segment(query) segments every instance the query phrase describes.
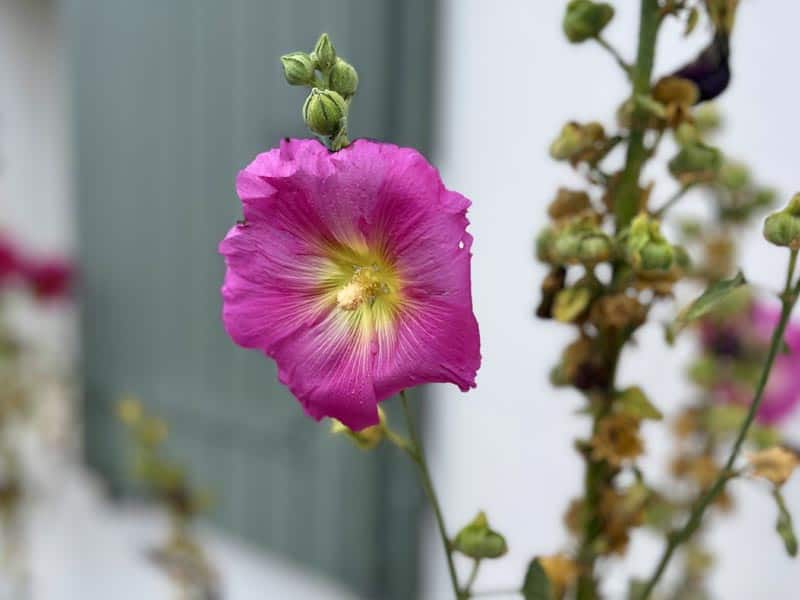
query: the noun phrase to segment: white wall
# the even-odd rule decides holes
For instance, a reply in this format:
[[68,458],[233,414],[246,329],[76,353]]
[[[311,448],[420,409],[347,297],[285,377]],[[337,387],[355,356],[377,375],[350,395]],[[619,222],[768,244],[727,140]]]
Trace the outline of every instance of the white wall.
[[[563,121],[599,119],[608,122],[629,88],[613,61],[595,46],[569,46],[559,31],[564,2],[444,0],[440,36],[439,125],[437,158],[447,184],[472,198],[471,231],[475,235],[473,277],[476,311],[481,328],[484,360],[476,390],[465,396],[451,387],[437,386],[431,407],[435,417],[429,435],[436,477],[451,530],[467,522],[479,508],[486,509],[496,527],[507,535],[511,550],[506,558],[483,569],[477,589],[518,586],[531,555],[554,552],[566,546],[562,515],[569,498],[580,492],[581,464],[572,447],[572,439],[587,432],[587,421],[572,414],[581,404],[576,393],[552,390],[546,377],[571,333],[566,327],[539,321],[532,316],[544,270],[532,257],[532,239],[544,223],[544,209],[558,186],[577,182],[568,168],[550,161],[545,150]],[[754,166],[761,180],[778,185],[784,196],[800,188],[797,145],[800,129],[795,34],[800,12],[796,2],[743,1],[734,44],[734,82],[720,107],[733,118],[719,145]],[[720,520],[713,540],[722,551],[713,582],[718,599],[793,598],[800,583],[800,566],[786,558],[773,529],[775,513],[766,491],[756,483],[737,484],[739,511],[735,517]],[[672,411],[692,393],[681,377],[690,347],[669,351],[662,342],[660,329],[653,324],[639,336],[640,345],[623,356],[621,383],[641,382],[659,406]],[[766,285],[779,286],[784,267],[783,253],[761,241],[755,230],[747,239],[746,275]],[[691,56],[706,40],[700,31],[686,43],[675,25],[663,29],[656,72],[665,73]],[[450,598],[442,553],[432,534],[423,557],[426,599]],[[607,33],[628,58],[634,53],[639,3],[615,2],[619,13]],[[649,573],[660,546],[657,539],[637,539],[627,559],[634,573]],[[669,442],[660,425],[648,426],[651,471],[663,469]],[[787,486],[788,503],[800,516],[800,476]],[[668,197],[675,185],[656,170],[656,201]],[[611,598],[620,598],[624,579],[622,571],[611,581]],[[788,426],[800,440],[800,420]]]
[[6,228],[27,247],[42,252],[71,250],[74,242],[72,206],[70,199],[69,169],[67,149],[67,98],[62,57],[64,52],[63,41],[59,30],[55,0],[0,0],[0,127],[0,226]]

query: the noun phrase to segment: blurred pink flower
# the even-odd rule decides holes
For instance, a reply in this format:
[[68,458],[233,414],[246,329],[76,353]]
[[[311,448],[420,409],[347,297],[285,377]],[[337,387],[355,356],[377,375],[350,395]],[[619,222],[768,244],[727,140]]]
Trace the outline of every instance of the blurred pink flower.
[[[774,330],[780,318],[780,306],[755,300],[743,315],[721,326],[708,324],[703,327],[702,338],[704,345],[720,359],[748,360],[759,365],[763,363]],[[784,337],[789,352],[778,353],[757,416],[758,421],[765,424],[776,424],[788,417],[800,404],[800,324],[790,321]],[[748,405],[753,399],[753,386],[732,379],[717,382],[712,391],[719,401]]]
[[312,418],[334,417],[355,430],[378,423],[377,403],[409,387],[430,382],[452,382],[465,391],[473,386],[480,363],[478,326],[472,311],[470,275],[471,237],[466,231],[468,199],[444,188],[437,171],[415,150],[360,139],[339,152],[331,153],[315,140],[287,140],[279,148],[260,155],[238,175],[237,187],[246,220],[231,229],[219,246],[227,267],[223,288],[223,324],[236,344],[261,350],[277,362],[280,381],[288,386]]
[[66,297],[69,293],[74,274],[74,267],[71,263],[63,259],[48,259],[46,260],[31,260],[26,262],[23,267],[23,273],[33,292],[38,297],[44,299],[52,299]]
[[17,251],[14,245],[7,237],[0,235],[0,284],[4,284],[19,274],[21,265],[21,261]]

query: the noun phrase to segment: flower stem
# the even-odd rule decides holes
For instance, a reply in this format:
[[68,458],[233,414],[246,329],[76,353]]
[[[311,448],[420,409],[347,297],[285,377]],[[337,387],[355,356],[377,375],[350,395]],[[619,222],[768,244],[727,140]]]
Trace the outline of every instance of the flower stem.
[[[614,201],[614,209],[618,229],[627,225],[639,211],[639,181],[643,165],[649,157],[649,153],[644,143],[645,133],[644,120],[639,110],[633,116],[628,142],[626,163]],[[649,93],[658,31],[661,21],[659,4],[658,0],[641,0],[641,7],[637,59],[632,71],[633,97]]]
[[760,407],[772,367],[783,342],[785,330],[800,291],[800,280],[794,289],[792,285],[797,259],[797,250],[791,250],[785,287],[781,297],[782,307],[780,319],[774,331],[766,361],[762,369],[751,405],[739,431],[726,463],[717,478],[704,495],[699,498],[693,507],[689,518],[682,528],[668,535],[667,543],[660,560],[640,596],[640,600],[647,600],[658,583],[677,548],[692,536],[701,524],[705,511],[724,489],[726,483],[736,476],[734,466],[750,428]]
[[674,206],[677,202],[681,200],[686,193],[693,187],[693,184],[686,184],[681,187],[666,201],[662,207],[658,209],[653,213],[656,218],[662,218],[664,214]]
[[632,66],[627,62],[623,58],[616,48],[610,44],[607,40],[600,35],[596,35],[595,39],[599,45],[605,49],[614,59],[617,63],[625,72],[629,78],[632,77],[633,71]]
[[401,401],[406,421],[410,443],[403,448],[416,466],[420,476],[421,482],[434,514],[442,544],[444,549],[450,578],[454,594],[456,600],[467,598],[460,588],[453,558],[453,551],[449,539],[439,501],[434,488],[421,442],[416,430],[413,415],[405,391],[400,391]]

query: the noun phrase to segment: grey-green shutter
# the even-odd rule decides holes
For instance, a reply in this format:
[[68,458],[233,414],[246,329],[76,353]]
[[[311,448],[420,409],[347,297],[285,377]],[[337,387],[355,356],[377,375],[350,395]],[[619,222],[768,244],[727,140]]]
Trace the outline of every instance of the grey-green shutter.
[[234,191],[234,175],[257,153],[275,145],[282,136],[307,136],[298,116],[304,91],[284,84],[277,57],[288,50],[309,48],[321,31],[329,31],[341,54],[358,66],[362,84],[353,106],[352,135],[379,138],[427,149],[429,142],[433,2],[426,0],[63,0],[65,34],[71,42],[69,61],[71,65],[83,292],[83,342],[87,403],[87,449],[90,462],[120,488],[126,479],[125,440],[112,412],[120,393],[134,393],[170,422],[173,452],[187,460],[196,478],[217,492],[216,519],[239,534],[329,573],[369,598],[408,600],[415,596],[416,516],[420,501],[410,467],[388,447],[373,455],[362,454],[304,417],[297,403],[276,382],[274,365],[256,352],[237,349],[225,335],[219,321],[222,263],[215,246],[241,212]]

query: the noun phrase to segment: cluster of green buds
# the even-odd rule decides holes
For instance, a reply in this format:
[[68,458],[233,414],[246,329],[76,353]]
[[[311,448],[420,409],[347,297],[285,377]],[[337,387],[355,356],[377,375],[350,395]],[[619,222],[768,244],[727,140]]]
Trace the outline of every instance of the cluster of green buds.
[[701,182],[713,181],[717,176],[723,164],[723,155],[718,149],[697,140],[687,139],[682,145],[677,154],[669,161],[668,166],[670,173],[684,185],[688,185]]
[[551,157],[556,160],[568,161],[574,165],[580,162],[595,164],[609,153],[616,143],[616,139],[608,138],[602,125],[597,122],[590,122],[585,124],[570,122],[563,126],[558,136],[552,143],[549,150]]
[[651,271],[655,270],[666,271],[671,269],[679,253],[674,246],[670,244],[661,232],[659,221],[642,212],[631,223],[629,230],[623,234],[626,258],[635,271]]
[[763,232],[764,236],[769,242],[778,246],[788,247],[793,250],[800,250],[800,193],[794,195],[785,208],[768,216],[764,223]]
[[291,85],[311,87],[311,91],[305,101],[302,110],[302,115],[306,124],[313,133],[327,140],[331,150],[336,151],[348,145],[347,124],[350,103],[357,90],[358,84],[358,74],[353,66],[338,56],[328,34],[323,33],[320,37],[311,53],[295,52],[282,56],[281,61],[286,80]]
[[537,240],[537,252],[541,261],[561,265],[580,264],[591,266],[611,259],[614,249],[612,240],[601,228],[595,215],[590,213],[580,215],[555,225],[544,230]]
[[571,0],[567,6],[562,25],[564,33],[571,43],[581,43],[599,36],[614,16],[615,12],[611,4],[589,0]]

